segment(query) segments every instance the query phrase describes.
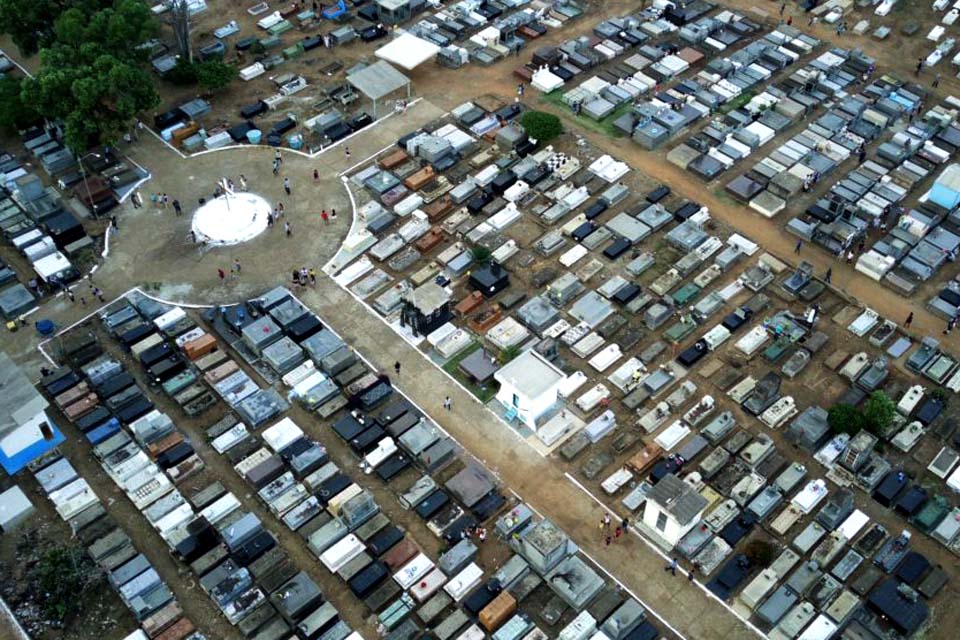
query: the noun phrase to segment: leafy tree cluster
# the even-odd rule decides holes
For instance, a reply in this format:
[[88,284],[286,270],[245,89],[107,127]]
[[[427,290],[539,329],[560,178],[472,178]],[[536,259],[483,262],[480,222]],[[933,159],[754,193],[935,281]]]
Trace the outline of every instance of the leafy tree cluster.
[[874,391],[861,408],[845,404],[838,404],[831,407],[828,413],[828,423],[833,433],[845,433],[852,436],[864,429],[876,435],[882,433],[892,422],[896,412],[896,405],[883,391]]
[[0,124],[15,126],[29,120],[28,116],[63,120],[66,142],[72,149],[79,151],[100,143],[113,144],[128,130],[137,113],[154,108],[159,104],[159,97],[151,77],[145,68],[149,51],[141,45],[156,35],[159,26],[146,3],[133,0],[0,0],[0,23],[24,54],[39,50],[41,67],[37,76],[20,81],[19,102],[11,84],[0,88]]
[[543,144],[559,136],[563,131],[563,126],[558,116],[552,114],[540,111],[531,110],[524,113],[521,118],[521,125],[529,137],[534,139]]
[[236,67],[218,60],[204,61],[187,61],[181,57],[176,66],[164,77],[173,83],[182,86],[199,85],[205,89],[212,91],[224,88],[237,77],[238,71]]

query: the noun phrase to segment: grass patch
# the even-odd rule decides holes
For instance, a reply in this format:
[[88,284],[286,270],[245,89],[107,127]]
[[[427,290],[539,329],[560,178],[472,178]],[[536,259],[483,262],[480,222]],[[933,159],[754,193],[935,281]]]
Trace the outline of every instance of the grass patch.
[[471,345],[461,351],[442,366],[443,370],[453,377],[485,404],[494,398],[500,386],[495,381],[491,380],[484,384],[480,385],[476,383],[459,370],[459,364],[467,357],[476,351],[482,348],[481,343],[474,341]]
[[562,117],[576,122],[578,126],[609,137],[618,138],[625,137],[625,133],[615,127],[613,123],[624,114],[629,113],[633,105],[628,101],[616,107],[610,114],[599,120],[595,120],[584,115],[576,116],[562,100],[564,89],[557,89],[550,93],[541,95],[540,101],[549,105]]
[[726,114],[743,106],[749,102],[755,95],[755,91],[748,91],[736,97],[736,98],[720,107],[718,111],[723,114]]

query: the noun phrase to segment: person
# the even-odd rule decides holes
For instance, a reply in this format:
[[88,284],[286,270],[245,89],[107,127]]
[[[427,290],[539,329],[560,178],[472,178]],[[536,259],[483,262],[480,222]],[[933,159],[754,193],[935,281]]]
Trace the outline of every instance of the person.
[[612,539],[610,535],[606,535],[605,538],[605,546],[610,546]]
[[915,75],[918,75],[917,76],[921,73],[924,62],[923,58],[920,58],[917,63],[915,69]]
[[691,582],[695,579],[694,578],[695,570],[697,567],[696,563],[694,563],[690,571],[688,571],[688,581]]
[[145,126],[142,120],[138,119],[136,122],[136,137],[139,142],[141,132],[145,131]]
[[218,268],[217,270],[219,279],[221,283],[224,283],[225,281],[226,276],[225,272],[222,268]]
[[277,207],[277,211],[278,217],[283,217],[284,215],[284,210],[285,212],[284,206],[282,202],[278,202]]
[[181,217],[182,213],[182,208],[180,203],[178,200],[174,199],[172,204],[176,215]]
[[240,174],[239,178],[240,190],[242,191],[246,191],[247,189],[247,181],[244,175]]
[[272,228],[274,224],[275,217],[275,211],[273,212],[268,212],[267,215],[267,224],[268,228]]
[[284,177],[283,182],[283,187],[287,195],[290,196],[291,194],[291,189],[289,177]]
[[102,290],[98,287],[94,286],[92,289],[93,296],[94,295],[100,302],[104,302],[105,300]]
[[487,533],[485,528],[479,528],[478,537],[479,542],[484,542],[486,538]]
[[234,261],[233,270],[236,275],[239,276],[241,272],[241,264],[239,259],[235,257]]
[[793,18],[792,14],[791,16],[788,17],[787,22],[787,26],[792,26]]
[[71,289],[66,287],[65,291],[70,301],[71,302],[75,302],[75,295]]
[[905,323],[905,327],[908,328],[910,327],[914,319],[914,312],[911,311],[907,317]]
[[605,529],[609,529],[611,524],[611,520],[609,514],[604,514],[603,519],[603,524]]
[[324,224],[328,224],[329,221],[327,212],[325,210],[321,212],[321,218]]
[[118,232],[118,224],[116,216],[111,216],[110,221],[110,226],[114,232]]
[[866,152],[865,148],[862,144],[859,148],[858,153],[858,163],[862,165],[866,158]]
[[846,256],[846,262],[847,264],[851,264],[853,260],[854,256],[853,252],[848,250]]
[[290,225],[288,221],[285,221],[284,224],[285,233],[287,237],[291,237],[292,235],[292,230]]
[[138,191],[135,191],[131,196],[131,203],[134,208],[135,209],[139,209],[140,207],[137,196],[138,196]]
[[283,161],[282,154],[280,150],[281,149],[276,149],[275,152],[275,160],[278,166],[282,165]]
[[401,368],[401,364],[399,361],[395,361],[394,368],[396,375],[400,376]]
[[949,335],[955,326],[957,322],[956,317],[951,317],[947,322],[945,330],[943,331],[943,335]]
[[629,525],[629,519],[626,517],[624,517],[621,522],[621,527],[625,533],[627,532]]
[[622,531],[621,527],[617,526],[615,529],[614,535],[614,539],[617,540],[621,537],[622,533]]
[[273,175],[277,176],[279,173],[279,164],[275,158],[273,161],[272,167],[272,171]]
[[330,217],[332,220],[336,220],[337,217],[336,210],[331,208]]
[[779,11],[779,16],[783,16],[786,6],[786,2],[784,2],[780,4]]
[[450,397],[448,396],[447,395],[444,401],[443,406],[445,410],[450,411],[452,410],[452,402]]
[[799,254],[801,250],[803,244],[802,240],[798,240],[795,246],[794,252],[795,254]]
[[311,285],[316,285],[316,279],[317,277],[316,272],[314,268],[310,268],[308,271],[308,275],[309,279]]
[[314,169],[313,172],[313,178],[315,183],[319,182],[319,173],[318,169]]
[[825,275],[825,281],[828,285],[829,284],[831,283],[832,275],[832,267],[828,267],[828,268]]
[[932,83],[932,88],[936,89],[939,85],[941,77],[941,73],[937,73]]
[[345,146],[345,157],[349,160],[351,156],[351,152],[349,146]]
[[678,563],[676,558],[672,558],[669,564],[665,567],[664,571],[669,571],[674,576],[676,576],[677,566],[678,568]]
[[169,196],[165,193],[163,193],[161,197],[162,206],[165,210],[166,209],[169,201]]

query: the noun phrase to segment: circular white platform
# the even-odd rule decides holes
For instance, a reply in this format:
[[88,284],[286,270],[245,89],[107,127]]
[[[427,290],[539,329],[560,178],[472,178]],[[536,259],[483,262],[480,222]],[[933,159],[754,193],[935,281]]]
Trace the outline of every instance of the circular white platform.
[[212,246],[233,245],[251,240],[267,229],[271,206],[264,198],[254,194],[244,192],[220,196],[207,202],[195,212],[192,223],[192,228],[198,242],[205,242]]

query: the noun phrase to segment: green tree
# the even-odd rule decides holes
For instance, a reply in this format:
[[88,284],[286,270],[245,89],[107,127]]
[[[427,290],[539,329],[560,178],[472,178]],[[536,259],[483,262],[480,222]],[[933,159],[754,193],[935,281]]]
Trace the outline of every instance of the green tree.
[[222,89],[229,85],[237,76],[238,72],[237,68],[221,61],[215,60],[202,62],[196,64],[196,73],[198,82],[200,86],[209,91],[214,91]]
[[492,257],[492,252],[486,247],[480,245],[476,245],[471,250],[471,255],[474,261],[478,264],[484,264],[490,261]]
[[828,412],[828,424],[834,433],[842,433],[854,435],[860,431],[864,426],[864,420],[863,415],[856,407],[846,404],[837,404],[830,408]]
[[46,117],[64,120],[66,143],[77,152],[94,145],[115,143],[128,128],[137,113],[154,108],[160,101],[152,80],[144,67],[148,51],[140,45],[157,33],[157,23],[147,6],[137,0],[116,0],[101,7],[97,0],[78,0],[65,8],[55,21],[52,31],[53,42],[41,51],[41,69],[36,77],[23,82],[21,99]]
[[34,105],[23,100],[21,81],[11,77],[2,77],[0,81],[0,127],[11,132],[16,132],[35,124],[43,120]]
[[882,391],[874,391],[864,404],[863,411],[863,417],[864,425],[871,433],[879,434],[885,431],[894,419],[896,412],[896,407],[894,402]]
[[[113,0],[0,0],[0,32],[9,35],[21,54],[29,56],[54,43],[56,39],[55,23],[66,11],[77,8],[86,16],[92,16],[102,9],[110,7],[114,4]],[[143,9],[149,12],[149,8],[143,3]]]
[[531,139],[532,138],[542,144],[548,142],[560,135],[563,131],[563,126],[558,116],[540,111],[526,111],[521,118],[521,125]]

